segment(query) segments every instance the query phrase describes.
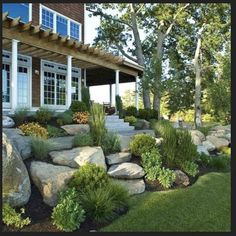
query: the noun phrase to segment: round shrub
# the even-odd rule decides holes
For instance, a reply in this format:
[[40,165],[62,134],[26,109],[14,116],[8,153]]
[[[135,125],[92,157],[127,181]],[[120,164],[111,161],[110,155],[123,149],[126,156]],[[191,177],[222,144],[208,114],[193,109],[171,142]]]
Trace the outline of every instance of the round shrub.
[[136,156],[141,156],[142,154],[147,152],[152,149],[157,148],[156,142],[155,138],[148,134],[138,134],[134,136],[129,145],[132,154],[134,154]]
[[33,156],[38,160],[43,160],[47,158],[50,150],[51,145],[49,141],[49,140],[44,139],[36,137],[32,137],[31,142],[31,147]]
[[132,116],[137,117],[137,108],[134,106],[130,106],[126,108],[125,113],[126,116]]
[[75,112],[73,115],[73,122],[79,124],[87,124],[89,121],[89,113],[87,112]]
[[52,114],[52,112],[49,108],[45,107],[41,107],[36,111],[35,116],[35,118],[37,122],[44,125],[48,123],[51,120],[53,112]]
[[73,122],[73,118],[72,120],[73,112],[70,110],[68,110],[64,112],[59,114],[58,114],[57,118],[58,116],[57,122],[60,126],[70,124],[74,123]]
[[93,146],[93,140],[90,134],[81,134],[79,133],[75,135],[73,139],[73,147],[78,147],[89,146]]
[[47,139],[48,137],[48,133],[47,129],[41,126],[37,123],[31,122],[33,123],[23,124],[18,128],[23,132],[24,135],[29,136],[37,137]]
[[14,112],[14,116],[13,118],[16,124],[16,126],[18,126],[22,124],[27,120],[27,116],[29,109],[25,107],[18,107]]
[[146,109],[139,109],[138,113],[138,117],[141,119],[150,120],[152,117],[152,110],[148,108]]
[[59,192],[59,196],[58,203],[53,209],[53,211],[51,217],[53,221],[53,226],[54,224],[57,228],[66,232],[71,232],[75,230],[80,228],[80,223],[84,221],[85,219],[85,212],[81,206],[80,205],[78,199],[78,194],[74,188],[70,189],[68,189],[64,191]]
[[110,132],[106,133],[105,133],[103,137],[101,142],[101,146],[105,155],[108,155],[114,153],[119,152],[121,148],[120,144],[120,140],[117,134]]
[[87,164],[83,166],[79,168],[79,170],[74,173],[72,178],[70,182],[69,183],[69,187],[74,187],[79,191],[84,191],[88,189],[93,190],[106,185],[109,181],[109,177],[107,173],[104,168],[97,166],[94,164]]
[[133,116],[125,116],[124,120],[125,122],[129,122],[130,125],[135,125],[135,124],[137,120],[138,119]]
[[158,120],[158,111],[153,109],[151,111],[151,118],[154,119]]
[[83,112],[88,111],[88,109],[85,103],[81,101],[72,101],[71,106],[70,104],[70,109],[73,113],[78,112]]

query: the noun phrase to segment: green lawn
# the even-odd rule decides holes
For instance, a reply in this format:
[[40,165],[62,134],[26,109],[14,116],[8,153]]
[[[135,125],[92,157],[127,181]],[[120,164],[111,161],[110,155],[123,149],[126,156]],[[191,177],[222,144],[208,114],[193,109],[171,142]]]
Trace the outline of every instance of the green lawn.
[[170,232],[209,231],[217,232],[222,231],[230,231],[231,219],[231,200],[230,173],[218,173],[212,172],[200,177],[194,185],[188,188],[172,190],[160,192],[149,192],[132,197],[129,213],[121,217],[108,226],[100,230],[104,232],[126,232],[130,231],[137,232],[142,231],[146,232],[155,231],[164,232],[168,231]]

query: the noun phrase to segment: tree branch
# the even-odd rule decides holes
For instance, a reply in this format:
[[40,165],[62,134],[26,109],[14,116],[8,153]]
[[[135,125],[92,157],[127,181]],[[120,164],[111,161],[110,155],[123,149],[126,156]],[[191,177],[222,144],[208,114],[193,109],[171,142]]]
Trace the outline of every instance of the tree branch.
[[116,44],[115,44],[119,51],[126,57],[134,62],[138,63],[137,62],[137,59],[134,58],[127,54],[120,45]]

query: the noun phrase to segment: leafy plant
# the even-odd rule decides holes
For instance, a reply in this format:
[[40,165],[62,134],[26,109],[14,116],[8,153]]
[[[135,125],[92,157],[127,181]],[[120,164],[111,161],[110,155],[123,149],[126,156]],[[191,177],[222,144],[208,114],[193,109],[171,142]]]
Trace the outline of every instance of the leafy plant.
[[194,177],[198,174],[199,170],[198,169],[198,165],[196,163],[189,161],[185,161],[182,165],[182,170],[189,175],[193,177]]
[[48,133],[47,129],[41,126],[37,123],[31,122],[33,123],[23,124],[18,128],[23,132],[24,135],[29,136],[37,137],[47,139],[48,137]]
[[125,116],[124,120],[125,122],[129,122],[130,125],[135,125],[135,124],[137,120],[138,119],[133,116]]
[[44,125],[48,123],[51,120],[53,112],[48,108],[46,107],[40,107],[36,112],[35,114],[35,118],[37,122]]
[[162,164],[161,156],[157,148],[153,149],[152,149],[145,153],[141,154],[141,163],[146,173],[148,173],[149,169],[155,166],[161,166]]
[[87,112],[75,112],[73,115],[73,122],[77,123],[78,124],[87,124],[89,121],[89,113]]
[[120,140],[117,134],[110,132],[106,133],[105,133],[102,139],[101,146],[105,155],[110,155],[108,154],[119,152],[121,148],[120,144]]
[[14,120],[16,124],[16,126],[22,125],[26,120],[29,109],[26,107],[18,107],[14,112]]
[[229,155],[230,157],[231,153],[231,148],[229,147],[223,147],[218,150],[223,154]]
[[47,125],[47,131],[50,138],[59,137],[66,136],[67,134],[64,130],[51,125]]
[[144,153],[145,153],[150,150],[157,147],[156,143],[155,138],[148,134],[136,134],[131,141],[129,145],[132,154],[134,154],[136,156],[140,156]]
[[88,110],[90,109],[90,97],[89,88],[87,87],[82,86],[81,91],[82,96],[82,100],[85,104]]
[[72,118],[73,114],[74,113],[70,110],[68,110],[64,112],[59,114],[58,114],[57,118],[58,116],[57,122],[60,126],[70,124],[72,124],[73,120]]
[[79,133],[75,135],[73,139],[73,146],[76,147],[89,146],[93,146],[93,140],[90,134],[81,134]]
[[160,170],[158,177],[159,178],[157,178],[161,185],[166,189],[170,188],[175,180],[176,176],[174,171],[167,168],[162,167]]
[[137,112],[138,114],[137,108],[134,106],[130,106],[126,108],[125,113],[126,116],[132,116],[137,117]]
[[107,131],[105,127],[105,113],[103,109],[103,106],[99,104],[94,103],[91,105],[90,112],[91,115],[90,120],[90,127],[91,135],[94,141],[94,144],[100,146],[101,146],[102,142],[102,139]]
[[109,177],[107,173],[104,169],[104,168],[97,166],[94,164],[87,164],[85,165],[80,167],[80,169],[74,173],[72,178],[70,182],[69,183],[69,187],[74,187],[79,191],[84,191],[88,189],[93,190],[106,185],[109,181]]
[[25,212],[24,208],[22,208],[20,209],[20,213],[17,213],[14,208],[11,207],[9,203],[4,203],[2,209],[2,219],[3,223],[7,225],[8,226],[13,226],[20,229],[27,225],[28,225],[32,222],[31,221],[28,217],[24,219],[22,218],[22,214],[26,213]]
[[74,113],[77,112],[83,112],[88,111],[88,109],[86,105],[83,101],[72,101],[72,102],[69,109]]
[[211,130],[214,125],[210,125],[206,126],[198,127],[197,130],[198,130],[204,134],[206,136],[207,136],[209,131]]
[[41,138],[36,137],[32,137],[31,142],[31,147],[32,153],[35,158],[39,160],[45,160],[47,157],[50,150],[51,145],[49,141]]
[[144,109],[139,109],[138,113],[138,117],[141,119],[150,120],[152,117],[152,110],[148,108]]
[[53,211],[51,217],[53,221],[53,226],[54,224],[57,228],[66,232],[71,232],[75,230],[80,228],[80,223],[84,221],[85,219],[85,212],[78,202],[78,194],[74,188],[70,189],[69,187],[69,189],[59,192],[58,203],[53,209]]
[[212,168],[217,170],[218,171],[228,171],[230,168],[230,157],[226,155],[221,155],[212,157],[211,158],[209,165]]
[[208,167],[211,161],[211,157],[210,156],[205,154],[206,153],[202,153],[200,154],[199,154],[197,159],[196,162],[197,162],[199,166],[206,167]]

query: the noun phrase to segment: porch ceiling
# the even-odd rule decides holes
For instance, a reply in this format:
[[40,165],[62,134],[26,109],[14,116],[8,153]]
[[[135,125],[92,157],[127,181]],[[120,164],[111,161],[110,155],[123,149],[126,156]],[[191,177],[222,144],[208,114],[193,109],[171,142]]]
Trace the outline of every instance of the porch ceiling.
[[126,61],[121,57],[113,55],[112,53],[108,53],[98,48],[92,47],[77,40],[69,39],[56,33],[54,33],[50,30],[44,30],[39,27],[41,26],[33,26],[30,22],[26,23],[22,23],[19,17],[14,19],[8,17],[8,12],[2,14],[2,18],[3,22],[2,27],[2,48],[6,50],[11,50],[11,40],[14,39],[19,40],[19,45],[18,49],[20,54],[28,55],[33,57],[37,57],[42,59],[49,60],[64,64],[67,64],[67,55],[71,55],[73,58],[72,62],[74,67],[78,67],[83,69],[87,69],[87,81],[88,85],[94,85],[114,83],[115,77],[114,70],[120,70],[120,82],[130,82],[134,81],[134,77],[143,73],[143,67]]

